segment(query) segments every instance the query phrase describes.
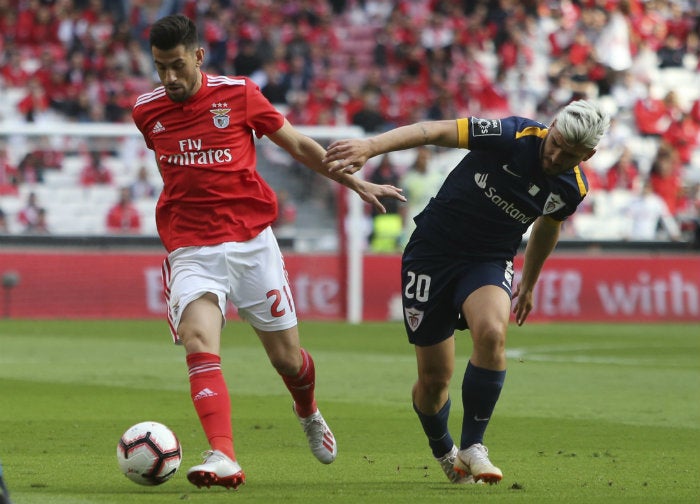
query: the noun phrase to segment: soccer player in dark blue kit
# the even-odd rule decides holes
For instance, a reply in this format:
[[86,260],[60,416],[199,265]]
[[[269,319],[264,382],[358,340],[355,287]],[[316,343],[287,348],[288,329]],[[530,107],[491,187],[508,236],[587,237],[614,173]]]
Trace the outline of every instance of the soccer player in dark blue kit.
[[[336,141],[328,147],[325,162],[337,162],[335,169],[354,174],[369,158],[389,152],[428,145],[469,149],[468,153],[446,178],[439,192],[415,218],[416,226],[402,256],[402,295],[405,328],[417,356],[418,377],[412,391],[413,405],[435,457],[452,483],[500,482],[503,472],[490,461],[483,437],[501,391],[506,373],[506,333],[512,308],[517,325],[522,325],[533,307],[533,290],[545,261],[557,243],[562,222],[573,213],[588,191],[588,183],[579,163],[590,158],[609,125],[609,117],[593,102],[581,100],[572,102],[558,112],[550,126],[522,117],[487,119],[472,117],[454,120],[426,121],[400,127],[369,138]],[[458,449],[447,429],[451,401],[447,390],[454,370],[454,330],[469,328],[474,346],[462,380],[463,421]],[[513,259],[528,227],[533,226],[526,248],[521,280],[513,290]]]

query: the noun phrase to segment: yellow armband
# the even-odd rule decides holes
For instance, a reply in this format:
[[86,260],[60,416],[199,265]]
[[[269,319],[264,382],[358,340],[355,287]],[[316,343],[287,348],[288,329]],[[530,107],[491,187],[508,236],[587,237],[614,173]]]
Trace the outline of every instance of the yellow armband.
[[458,147],[467,149],[469,145],[469,118],[461,118],[457,120],[458,136]]

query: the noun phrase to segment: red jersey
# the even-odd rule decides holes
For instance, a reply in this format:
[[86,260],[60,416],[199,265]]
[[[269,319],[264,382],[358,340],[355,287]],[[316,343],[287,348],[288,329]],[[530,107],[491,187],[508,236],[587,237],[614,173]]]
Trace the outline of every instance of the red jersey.
[[162,86],[138,98],[132,112],[134,122],[143,135],[147,146],[155,152],[164,184],[156,209],[156,224],[162,243],[169,252],[180,247],[213,245],[230,241],[246,241],[254,237],[277,219],[277,202],[275,194],[256,170],[256,156],[253,131],[258,138],[273,133],[283,126],[284,118],[262,94],[254,82],[244,77],[210,76],[203,73],[201,89],[183,103],[173,102],[166,94]]

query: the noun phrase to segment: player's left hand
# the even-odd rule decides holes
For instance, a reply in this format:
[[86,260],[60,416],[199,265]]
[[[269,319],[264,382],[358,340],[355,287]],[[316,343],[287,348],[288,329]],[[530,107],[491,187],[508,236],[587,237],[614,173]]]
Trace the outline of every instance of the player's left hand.
[[386,210],[380,201],[379,198],[389,197],[403,202],[407,201],[406,198],[402,193],[402,189],[391,185],[380,185],[365,181],[362,181],[359,185],[356,191],[362,200],[370,204],[382,213],[386,213]]
[[520,326],[522,326],[534,306],[533,299],[533,291],[521,289],[521,285],[519,282],[513,292],[513,299],[517,298],[516,302],[513,308],[513,312],[515,315],[516,323]]

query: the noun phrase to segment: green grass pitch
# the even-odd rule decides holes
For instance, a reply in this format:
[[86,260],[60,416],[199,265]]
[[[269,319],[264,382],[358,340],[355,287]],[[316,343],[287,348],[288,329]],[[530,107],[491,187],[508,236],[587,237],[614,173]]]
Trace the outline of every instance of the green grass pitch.
[[[313,354],[317,369],[317,400],[339,443],[339,458],[328,467],[318,463],[309,452],[302,432],[291,410],[291,400],[249,326],[231,322],[224,330],[222,351],[224,371],[232,396],[236,450],[249,482],[237,491],[193,488],[184,477],[187,467],[199,463],[206,443],[190,401],[183,349],[171,344],[164,321],[28,321],[0,320],[0,457],[15,504],[99,504],[265,502],[431,503],[435,502],[524,503],[700,503],[700,324],[579,325],[565,324],[531,324],[509,329],[509,364],[507,382],[485,438],[492,459],[505,473],[500,485],[451,486],[434,461],[411,407],[410,390],[416,375],[413,349],[406,341],[402,326],[395,323],[348,324],[307,322],[300,325],[302,343]],[[126,427],[143,420],[161,421],[179,435],[185,455],[180,472],[160,487],[140,487],[120,474],[115,455],[117,440]],[[457,440],[461,413],[459,386],[471,343],[467,333],[457,333],[458,364],[451,391],[453,399],[452,432]]]

